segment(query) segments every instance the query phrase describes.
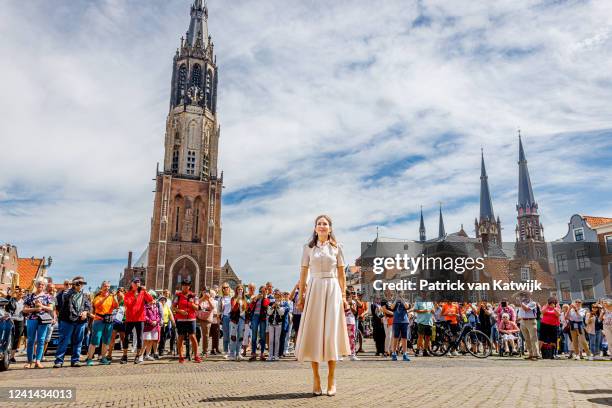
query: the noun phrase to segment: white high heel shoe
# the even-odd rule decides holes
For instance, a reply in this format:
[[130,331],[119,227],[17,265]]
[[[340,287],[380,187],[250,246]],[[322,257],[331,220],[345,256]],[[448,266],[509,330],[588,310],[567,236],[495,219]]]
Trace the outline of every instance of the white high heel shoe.
[[335,381],[332,387],[333,388],[328,389],[326,393],[329,397],[335,396],[336,394],[336,386]]

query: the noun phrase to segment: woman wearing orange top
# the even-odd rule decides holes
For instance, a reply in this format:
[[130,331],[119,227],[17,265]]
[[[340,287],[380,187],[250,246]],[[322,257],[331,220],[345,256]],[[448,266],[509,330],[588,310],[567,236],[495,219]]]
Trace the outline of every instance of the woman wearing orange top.
[[117,300],[114,295],[110,292],[110,281],[104,281],[99,292],[94,298],[92,305],[94,314],[93,318],[92,333],[86,363],[89,367],[93,365],[93,356],[96,348],[101,344],[101,350],[100,355],[103,356],[100,361],[100,364],[106,365],[110,364],[110,360],[106,357],[108,348],[111,340],[111,336],[113,329],[113,311],[119,307]]
[[[457,302],[445,302],[442,306],[441,314],[449,325],[451,332],[455,335],[459,334],[459,323],[458,319],[461,318],[461,308]],[[452,356],[458,356],[458,353],[456,349],[453,349],[450,354]]]

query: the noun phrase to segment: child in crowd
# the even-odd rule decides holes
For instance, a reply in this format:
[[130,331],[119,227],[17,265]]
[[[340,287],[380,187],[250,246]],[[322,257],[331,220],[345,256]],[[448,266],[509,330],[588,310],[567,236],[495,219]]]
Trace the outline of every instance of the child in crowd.
[[275,361],[279,360],[280,348],[280,338],[285,311],[285,307],[282,306],[282,296],[280,292],[276,292],[274,295],[275,299],[274,303],[268,306],[267,312],[268,318],[269,351],[268,361]]

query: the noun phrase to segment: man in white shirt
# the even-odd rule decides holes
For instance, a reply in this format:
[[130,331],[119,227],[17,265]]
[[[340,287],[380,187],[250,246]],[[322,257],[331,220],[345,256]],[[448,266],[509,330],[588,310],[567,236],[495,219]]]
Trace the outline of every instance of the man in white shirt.
[[520,305],[518,311],[518,317],[520,320],[520,326],[521,332],[525,340],[525,344],[528,354],[527,359],[534,360],[539,359],[537,327],[537,304],[531,298],[530,293],[525,292],[521,294]]

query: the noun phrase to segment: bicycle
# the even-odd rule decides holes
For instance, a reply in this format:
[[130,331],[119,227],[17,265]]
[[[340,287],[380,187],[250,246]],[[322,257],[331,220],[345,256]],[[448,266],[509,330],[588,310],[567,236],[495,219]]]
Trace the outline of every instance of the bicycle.
[[435,322],[436,335],[432,342],[431,353],[436,356],[444,356],[452,349],[459,350],[464,354],[469,353],[473,356],[479,358],[486,358],[492,354],[493,345],[489,337],[484,333],[467,324],[462,327],[459,334],[455,334],[451,331],[449,322]]

